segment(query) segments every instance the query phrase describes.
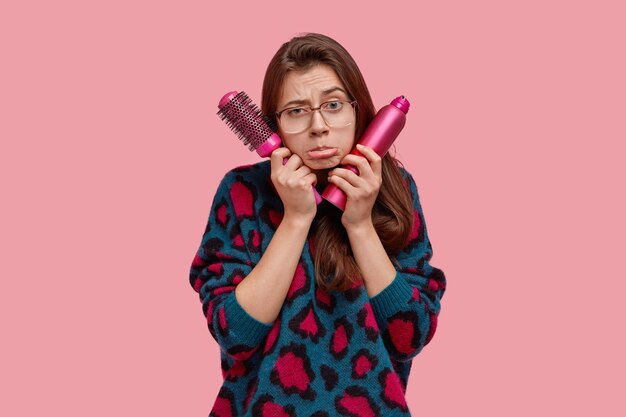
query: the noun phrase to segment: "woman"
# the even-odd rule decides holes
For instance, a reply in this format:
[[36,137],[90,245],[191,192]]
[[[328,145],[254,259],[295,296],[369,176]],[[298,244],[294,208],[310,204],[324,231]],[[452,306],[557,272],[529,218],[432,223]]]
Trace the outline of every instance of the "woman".
[[[415,182],[390,154],[382,158],[368,148],[357,145],[362,157],[349,154],[376,112],[361,72],[348,52],[333,39],[315,33],[294,38],[280,47],[268,67],[263,84],[262,111],[273,120],[285,147],[273,151],[270,160],[229,171],[219,185],[200,247],[191,267],[190,283],[200,295],[210,331],[221,348],[223,383],[210,415],[219,416],[410,416],[404,396],[413,358],[433,336],[445,286],[444,273],[428,264],[432,255]],[[348,194],[344,212],[325,202],[317,206],[311,189],[312,185],[321,191],[331,182]],[[359,175],[338,165],[349,164],[358,167]]]

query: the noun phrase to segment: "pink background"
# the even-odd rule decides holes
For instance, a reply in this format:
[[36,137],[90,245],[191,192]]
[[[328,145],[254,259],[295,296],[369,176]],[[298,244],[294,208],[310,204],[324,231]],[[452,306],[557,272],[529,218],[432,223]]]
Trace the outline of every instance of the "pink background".
[[2,336],[0,416],[207,416],[221,382],[218,346],[208,332],[197,296],[188,283],[188,268],[200,241],[217,182],[233,166],[257,161],[215,115],[220,96],[231,89],[245,90],[258,104],[264,70],[277,47],[303,30],[325,33],[340,41],[358,61],[378,108],[400,93],[412,100],[407,125],[397,142],[397,155],[417,179],[434,252],[432,264],[444,270],[449,282],[436,337],[414,361],[407,394],[412,413],[417,416],[625,415],[624,260],[624,142],[626,138],[626,81],[624,8],[621,1],[506,1],[378,2],[374,7],[362,2],[332,1],[255,3],[127,0],[102,2],[68,1],[13,1],[0,5],[0,165],[2,186],[0,315]]

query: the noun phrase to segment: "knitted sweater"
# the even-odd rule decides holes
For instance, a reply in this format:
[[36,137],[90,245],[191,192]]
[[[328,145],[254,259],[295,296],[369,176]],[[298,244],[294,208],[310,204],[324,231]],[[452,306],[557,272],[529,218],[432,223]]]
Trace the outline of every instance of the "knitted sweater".
[[396,276],[389,286],[370,299],[362,282],[343,292],[321,290],[315,283],[311,241],[306,242],[281,311],[273,323],[267,324],[256,320],[243,309],[235,297],[235,288],[258,263],[282,218],[283,206],[270,181],[270,164],[267,160],[253,165],[237,168],[227,173],[218,187],[201,244],[191,266],[190,283],[199,294],[210,333],[220,346],[223,383],[209,416],[299,417],[350,416],[411,416],[404,396],[413,359],[432,338],[436,327],[441,298],[445,289],[445,277],[441,270],[429,265],[432,252],[415,183],[408,171],[403,173],[413,196],[414,210],[414,228],[406,246],[397,256]]

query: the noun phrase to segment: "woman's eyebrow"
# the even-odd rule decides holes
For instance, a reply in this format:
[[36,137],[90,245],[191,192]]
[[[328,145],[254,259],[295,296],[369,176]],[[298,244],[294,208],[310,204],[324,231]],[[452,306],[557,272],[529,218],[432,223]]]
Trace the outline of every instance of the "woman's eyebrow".
[[285,108],[286,108],[292,105],[297,105],[309,103],[309,100],[297,99],[296,100],[292,100],[286,103],[282,106],[280,107]]
[[347,94],[344,89],[343,89],[339,87],[332,87],[322,91],[322,95],[329,95],[334,92],[336,91],[340,91],[344,93],[347,97]]
[[[344,89],[340,87],[334,86],[336,87],[332,87],[322,90],[322,96],[327,96],[337,91],[343,92],[345,96],[348,96]],[[295,99],[286,103],[282,106],[280,107],[285,108],[286,108],[292,105],[309,104],[310,104],[310,101],[305,99]]]

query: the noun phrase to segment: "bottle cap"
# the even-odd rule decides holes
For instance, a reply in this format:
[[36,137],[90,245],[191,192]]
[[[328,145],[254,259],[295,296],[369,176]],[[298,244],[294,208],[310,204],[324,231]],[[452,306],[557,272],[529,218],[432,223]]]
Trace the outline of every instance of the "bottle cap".
[[407,114],[410,106],[410,102],[402,95],[403,96],[396,97],[391,103],[391,105],[396,107],[400,109],[403,113]]

